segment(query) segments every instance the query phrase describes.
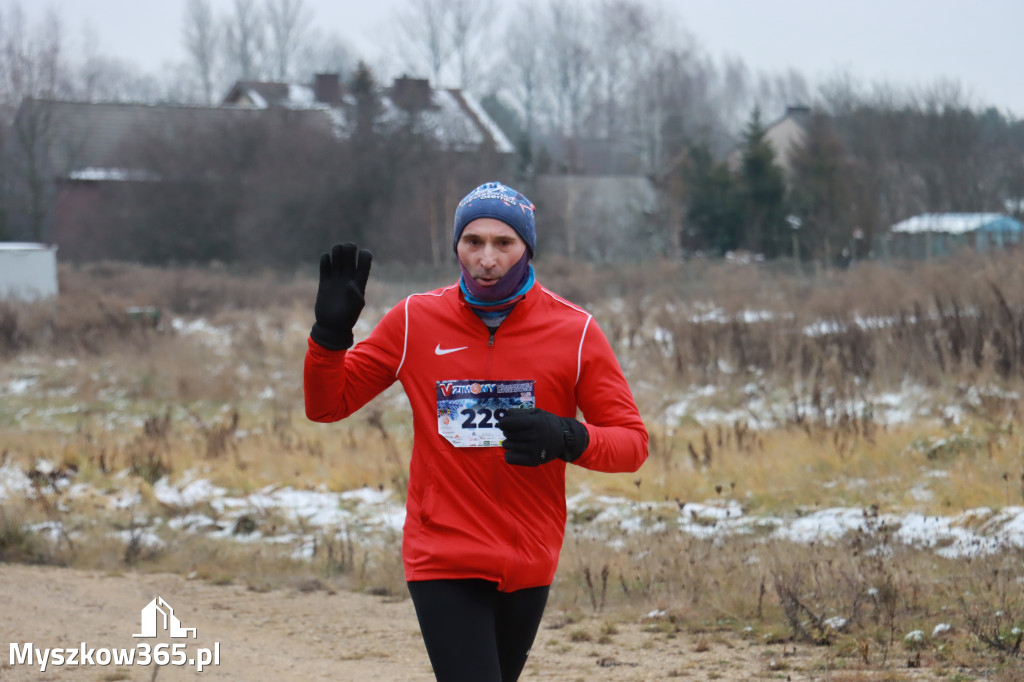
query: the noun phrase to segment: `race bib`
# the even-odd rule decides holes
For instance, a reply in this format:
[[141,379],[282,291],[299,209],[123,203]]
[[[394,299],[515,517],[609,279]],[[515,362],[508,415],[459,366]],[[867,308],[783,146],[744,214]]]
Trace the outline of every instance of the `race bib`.
[[468,380],[448,380],[436,382],[437,402],[438,433],[456,447],[492,447],[501,445],[503,434],[496,424],[508,410],[535,407],[534,380],[490,381]]

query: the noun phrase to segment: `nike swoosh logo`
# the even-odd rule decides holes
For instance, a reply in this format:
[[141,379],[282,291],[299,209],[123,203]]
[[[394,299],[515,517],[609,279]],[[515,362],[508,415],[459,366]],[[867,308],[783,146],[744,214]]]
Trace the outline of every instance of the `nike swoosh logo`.
[[442,349],[439,343],[434,350],[435,354],[439,356],[448,354],[463,350],[469,348],[466,346],[448,349]]

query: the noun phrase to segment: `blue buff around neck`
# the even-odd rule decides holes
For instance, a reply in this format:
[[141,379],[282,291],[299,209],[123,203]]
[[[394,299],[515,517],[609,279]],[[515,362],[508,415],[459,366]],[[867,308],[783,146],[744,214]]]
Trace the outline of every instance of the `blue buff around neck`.
[[485,300],[473,295],[470,291],[466,284],[467,275],[465,273],[460,279],[460,288],[464,296],[466,301],[471,307],[483,309],[499,309],[504,305],[511,303],[526,293],[532,287],[535,282],[535,273],[532,265],[528,264],[526,274],[520,286],[510,295],[499,300]]

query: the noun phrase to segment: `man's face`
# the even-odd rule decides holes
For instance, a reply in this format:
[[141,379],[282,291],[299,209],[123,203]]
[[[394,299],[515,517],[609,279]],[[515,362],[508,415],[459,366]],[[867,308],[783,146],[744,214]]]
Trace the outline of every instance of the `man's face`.
[[512,268],[523,256],[526,251],[526,244],[512,228],[500,220],[489,218],[479,218],[467,224],[464,228],[457,245],[457,254],[460,261],[475,281],[482,286],[492,286]]

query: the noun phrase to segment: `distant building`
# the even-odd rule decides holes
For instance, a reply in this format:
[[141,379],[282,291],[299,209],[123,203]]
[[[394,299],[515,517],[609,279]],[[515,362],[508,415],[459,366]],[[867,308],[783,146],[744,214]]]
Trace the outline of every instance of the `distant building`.
[[988,253],[1020,246],[1022,239],[1022,224],[1014,218],[998,213],[938,213],[914,216],[892,226],[889,232],[879,237],[876,251],[884,257],[923,260],[950,256],[964,249],[969,249],[979,253]]
[[43,244],[12,242],[0,242],[0,300],[15,301],[33,301],[55,297],[58,293],[58,284],[56,260],[57,247]]
[[[787,182],[792,178],[793,168],[793,157],[796,151],[805,143],[807,136],[807,128],[811,115],[811,108],[803,105],[788,106],[786,112],[779,118],[765,126],[764,138],[771,146],[775,153],[777,164],[783,169]],[[743,153],[742,147],[737,147],[730,154],[728,160],[729,167],[734,170],[738,169],[742,163]]]
[[[105,229],[100,215],[109,215],[108,208],[117,205],[133,185],[168,182],[147,168],[145,143],[159,136],[179,138],[187,131],[228,130],[238,127],[243,121],[268,120],[267,113],[235,107],[221,107],[26,99],[20,105],[13,124],[19,146],[7,150],[10,173],[13,183],[21,194],[18,203],[37,208],[34,214],[17,214],[12,218],[14,238],[25,240],[42,239],[62,246],[62,257],[83,260],[111,256],[93,251],[98,243],[96,231]],[[329,133],[332,121],[322,112],[310,110],[277,117],[276,124],[293,126],[304,125]]]
[[[345,92],[337,74],[317,74],[311,84],[238,81],[219,106],[207,106],[24,99],[17,112],[11,137],[19,145],[9,145],[7,163],[19,191],[18,205],[30,207],[20,212],[11,209],[11,238],[25,240],[43,240],[65,246],[61,256],[81,260],[108,257],[131,257],[132,253],[112,254],[102,251],[105,240],[97,238],[107,227],[104,217],[118,210],[125,196],[143,183],[152,190],[154,183],[200,183],[208,181],[199,168],[189,177],[162,178],[147,165],[146,142],[160,137],[185,141],[189,132],[231,132],[246,123],[282,127],[346,139],[357,133],[355,99]],[[510,165],[515,148],[474,97],[457,89],[432,89],[426,80],[402,77],[383,90],[376,124],[386,132],[389,126],[413,125],[417,132],[436,139],[438,148],[468,157],[482,155],[497,161],[492,166]]]

